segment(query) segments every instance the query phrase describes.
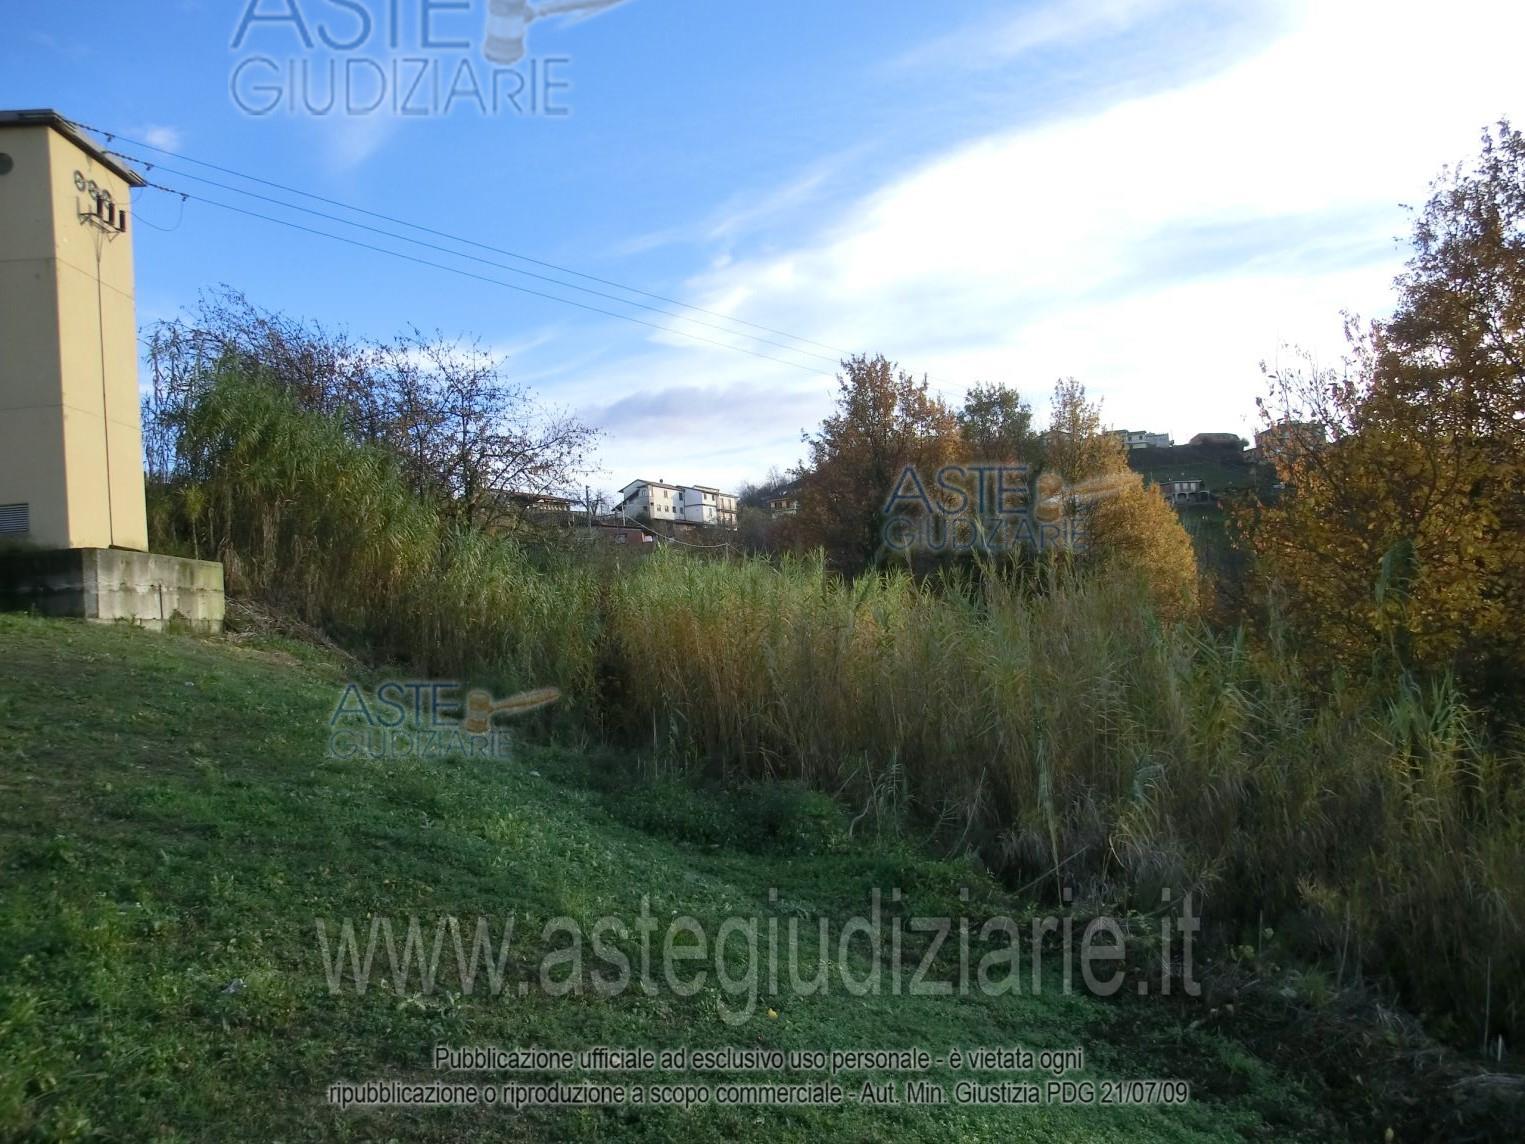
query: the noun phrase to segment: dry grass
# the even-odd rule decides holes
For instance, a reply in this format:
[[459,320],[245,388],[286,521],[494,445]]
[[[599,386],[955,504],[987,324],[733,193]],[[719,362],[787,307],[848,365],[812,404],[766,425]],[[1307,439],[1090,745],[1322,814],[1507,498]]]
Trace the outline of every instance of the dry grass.
[[735,777],[791,777],[846,796],[871,813],[909,810],[950,849],[970,848],[1010,875],[1146,908],[1167,888],[1202,893],[1221,920],[1283,919],[1333,959],[1394,974],[1414,1000],[1480,1032],[1485,1010],[1497,1031],[1522,1029],[1525,974],[1525,810],[1520,753],[1490,749],[1450,681],[1320,691],[1303,678],[1295,659],[1276,645],[1258,650],[1194,624],[1165,625],[1152,618],[1143,587],[1120,571],[1083,580],[1054,576],[1042,584],[990,577],[978,594],[933,590],[893,574],[841,584],[816,564],[703,563],[663,553],[616,586],[609,618],[624,689],[623,726],[635,737],[655,726],[657,745],[711,761]]

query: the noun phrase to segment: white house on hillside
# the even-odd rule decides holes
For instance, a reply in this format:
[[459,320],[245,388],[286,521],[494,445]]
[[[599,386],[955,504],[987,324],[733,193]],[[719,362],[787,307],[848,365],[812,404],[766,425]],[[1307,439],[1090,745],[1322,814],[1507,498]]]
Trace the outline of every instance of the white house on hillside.
[[685,520],[691,523],[733,529],[737,527],[738,500],[736,496],[723,493],[716,489],[703,486],[686,486],[679,491]]
[[681,487],[660,482],[637,480],[621,489],[621,501],[615,508],[615,513],[634,518],[638,517],[653,520],[677,521],[682,519]]
[[1142,448],[1167,448],[1173,446],[1173,440],[1168,434],[1139,430],[1115,430],[1111,432],[1129,451]]
[[622,500],[615,511],[628,517],[733,529],[737,528],[738,497],[706,486],[679,486],[660,481],[637,480],[621,489]]
[[1189,503],[1201,497],[1203,490],[1203,480],[1195,478],[1178,477],[1176,478],[1159,481],[1156,486],[1161,494],[1166,500],[1176,504]]

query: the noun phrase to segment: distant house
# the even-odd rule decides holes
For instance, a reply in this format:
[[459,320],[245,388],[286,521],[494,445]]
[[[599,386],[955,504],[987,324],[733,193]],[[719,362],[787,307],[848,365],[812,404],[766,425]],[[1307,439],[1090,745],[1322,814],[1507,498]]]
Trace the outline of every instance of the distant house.
[[488,499],[484,523],[495,529],[507,529],[530,524],[548,527],[569,527],[572,523],[573,502],[569,499],[548,494],[498,490],[493,492]]
[[621,500],[614,511],[622,516],[654,522],[700,525],[730,529],[737,528],[738,497],[707,486],[682,486],[659,481],[636,480],[621,489]]
[[716,489],[703,486],[686,486],[680,490],[680,503],[685,521],[689,523],[729,529],[737,529],[738,499],[735,495],[723,493]]
[[682,519],[681,487],[660,481],[636,480],[621,489],[621,500],[615,509],[616,514],[653,521],[677,521]]
[[1173,446],[1173,439],[1167,434],[1138,430],[1113,430],[1112,435],[1120,441],[1128,451],[1144,448],[1168,448]]
[[1191,438],[1189,445],[1199,447],[1203,446],[1225,448],[1232,448],[1243,450],[1248,443],[1238,435],[1233,433],[1210,432],[1197,434]]
[[511,491],[496,493],[496,499],[505,507],[514,508],[526,513],[543,514],[555,513],[560,514],[570,513],[573,502],[566,498],[545,494],[539,494]]
[[1204,499],[1203,484],[1202,479],[1182,477],[1174,479],[1159,480],[1154,485],[1165,499],[1173,504],[1185,504]]
[[767,506],[771,514],[775,516],[784,516],[793,515],[799,511],[800,505],[800,488],[797,481],[776,490],[767,500]]
[[1315,448],[1327,443],[1327,433],[1323,425],[1316,422],[1289,420],[1278,422],[1257,433],[1255,438],[1256,448],[1260,460],[1264,462],[1274,462],[1295,451]]

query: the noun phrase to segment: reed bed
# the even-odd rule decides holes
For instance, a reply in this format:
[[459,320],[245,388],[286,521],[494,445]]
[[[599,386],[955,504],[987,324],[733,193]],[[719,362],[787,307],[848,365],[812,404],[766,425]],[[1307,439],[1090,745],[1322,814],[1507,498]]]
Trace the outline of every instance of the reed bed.
[[843,584],[816,562],[705,562],[659,552],[614,587],[607,621],[622,683],[621,726],[638,741],[645,726],[659,729],[656,748],[681,751],[737,779],[802,779],[876,815],[888,809],[1016,880],[1141,910],[1190,889],[1227,923],[1284,922],[1354,975],[1364,966],[1392,974],[1417,1002],[1467,1022],[1489,1011],[1496,1026],[1520,1029],[1525,992],[1525,755],[1485,741],[1452,681],[1314,685],[1279,640],[1258,648],[1195,623],[1164,624],[1151,615],[1145,589],[1122,568],[1093,576],[987,577],[978,591],[922,585],[892,572]]
[[411,489],[393,458],[381,449],[354,444],[339,419],[301,413],[286,394],[257,380],[227,373],[208,386],[180,426],[181,477],[155,514],[167,540],[224,563],[230,590],[262,598],[382,662],[403,665],[426,676],[468,678],[508,690],[554,685],[585,708],[593,692],[598,650],[597,586],[593,574],[566,561],[547,564],[508,539],[458,525]]

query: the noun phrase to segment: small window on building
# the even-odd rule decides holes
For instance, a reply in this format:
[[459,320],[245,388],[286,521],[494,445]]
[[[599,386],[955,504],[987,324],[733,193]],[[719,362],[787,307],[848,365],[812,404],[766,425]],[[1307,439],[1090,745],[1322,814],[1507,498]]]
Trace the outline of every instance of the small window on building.
[[29,533],[29,504],[21,503],[17,504],[0,505],[0,536],[17,536]]

